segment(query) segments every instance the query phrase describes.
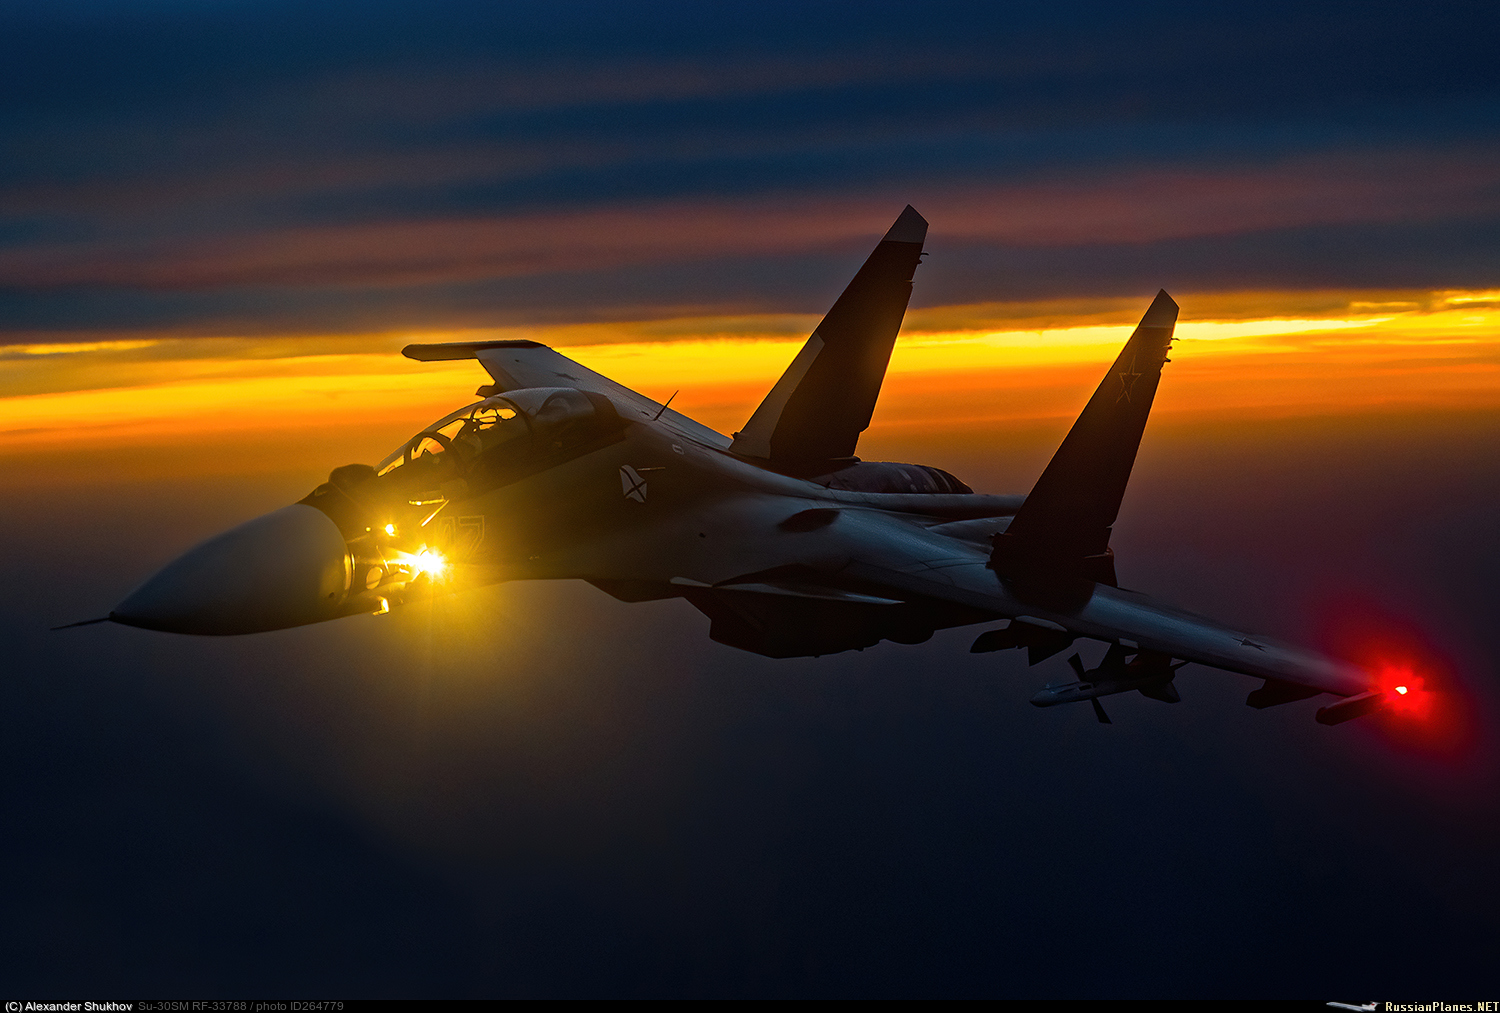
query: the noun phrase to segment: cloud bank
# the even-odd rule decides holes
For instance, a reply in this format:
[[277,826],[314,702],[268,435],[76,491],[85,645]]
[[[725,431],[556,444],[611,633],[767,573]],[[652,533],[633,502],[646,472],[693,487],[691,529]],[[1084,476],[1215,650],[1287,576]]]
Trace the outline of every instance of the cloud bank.
[[1487,53],[1500,19],[1482,5],[1163,5],[1123,12],[1107,4],[868,6],[774,4],[708,11],[687,5],[553,5],[533,11],[495,5],[216,5],[77,3],[0,11],[0,341],[72,340],[76,332],[161,330],[182,334],[357,332],[392,327],[496,326],[721,312],[819,312],[904,203],[915,203],[933,223],[930,264],[919,276],[918,305],[1132,295],[1164,285],[1198,290],[1459,287],[1493,285],[1500,238],[1500,149],[1492,140],[1500,77]]

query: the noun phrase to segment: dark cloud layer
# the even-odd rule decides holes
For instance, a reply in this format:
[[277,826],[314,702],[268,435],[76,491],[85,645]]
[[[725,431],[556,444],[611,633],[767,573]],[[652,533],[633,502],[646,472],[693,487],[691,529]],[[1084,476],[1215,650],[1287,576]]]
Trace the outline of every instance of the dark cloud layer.
[[[46,341],[54,332],[175,331],[187,334],[363,333],[447,326],[482,326],[656,317],[695,312],[817,312],[831,304],[858,265],[861,254],[754,258],[730,257],[612,269],[406,286],[239,286],[195,291],[70,287],[33,291],[0,291],[0,311],[17,337]],[[1078,295],[1142,297],[1160,286],[1176,292],[1279,288],[1485,288],[1496,283],[1490,264],[1500,261],[1500,216],[1459,223],[1341,226],[1267,231],[1249,236],[1209,237],[1144,244],[1030,247],[930,242],[933,253],[919,273],[913,306],[942,306],[984,298],[1000,300],[1063,298]]]
[[[971,262],[1035,262],[1014,272],[961,271],[942,298],[963,301],[1136,288],[1144,240],[1090,227],[1101,197],[1140,201],[1147,217],[1173,218],[1160,187],[1133,195],[1132,179],[1194,177],[1241,196],[1219,230],[1234,251],[1214,270],[1214,286],[1307,284],[1305,272],[1282,248],[1361,249],[1343,284],[1426,284],[1435,270],[1411,262],[1401,234],[1378,231],[1394,218],[1451,246],[1452,283],[1495,272],[1493,251],[1464,238],[1500,201],[1500,159],[1493,147],[1500,83],[1491,55],[1500,19],[1482,4],[1004,5],[544,5],[71,4],[0,7],[0,330],[17,331],[119,327],[361,328],[377,306],[404,306],[426,323],[604,314],[674,306],[810,310],[806,283],[761,236],[714,235],[714,251],[622,239],[611,264],[432,263],[424,253],[406,264],[401,231],[484,221],[500,233],[546,215],[606,214],[678,204],[818,207],[856,201],[870,210],[857,235],[842,214],[788,236],[788,254],[857,253],[905,201],[942,205],[1063,183],[1066,192],[1032,215],[1035,235],[1018,241],[999,216]],[[372,230],[394,272],[339,253],[300,276],[306,230]],[[1347,163],[1351,186],[1289,216],[1280,195]],[[277,278],[245,266],[208,274],[184,266],[248,245],[284,267]],[[1183,203],[1213,214],[1200,189],[1185,188]],[[168,265],[166,276],[139,277],[150,263]],[[704,274],[728,276],[704,290]]]

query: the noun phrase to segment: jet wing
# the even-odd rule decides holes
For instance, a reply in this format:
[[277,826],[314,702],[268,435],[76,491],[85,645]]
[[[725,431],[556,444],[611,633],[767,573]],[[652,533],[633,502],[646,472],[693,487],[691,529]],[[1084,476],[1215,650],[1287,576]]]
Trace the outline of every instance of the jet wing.
[[572,387],[608,396],[623,408],[636,410],[644,417],[656,419],[692,441],[726,451],[731,443],[729,438],[584,366],[541,343],[523,340],[503,341],[430,344],[412,344],[403,349],[404,356],[421,361],[431,361],[476,358],[496,382],[486,393],[495,394],[517,389],[543,387]]
[[1071,638],[1087,638],[1126,645],[1237,673],[1342,696],[1364,693],[1372,688],[1372,675],[1357,666],[1280,644],[1168,605],[1142,593],[1077,578],[1037,589],[1002,578],[982,555],[982,550],[946,539],[947,545],[919,546],[932,532],[916,535],[908,529],[899,552],[907,559],[895,558],[893,538],[871,531],[856,533],[856,544],[846,544],[849,561],[833,579],[847,579],[866,593],[912,600],[940,601],[1018,622],[1021,636],[1005,646],[1027,646],[1029,632],[1056,645],[1034,657],[1038,660],[1064,648]]
[[[1006,578],[994,570],[985,547],[880,510],[843,509],[825,530],[825,539],[819,541],[819,560],[796,558],[796,550],[779,559],[775,542],[760,546],[756,558],[798,571],[798,583],[902,602],[931,620],[933,629],[1008,617],[1017,630],[1004,647],[1029,647],[1034,641],[1053,645],[1033,658],[1052,656],[1075,638],[1098,639],[1267,680],[1342,696],[1368,692],[1374,679],[1363,668],[1279,643],[1174,607],[1137,591],[1069,576],[1037,586]],[[734,587],[749,592],[751,579],[765,585],[776,582],[762,577],[726,572],[707,578],[703,587]],[[773,620],[788,627],[818,621],[811,612],[791,609]],[[889,618],[877,618],[873,610],[870,621],[888,630]]]
[[[1356,666],[1276,643],[1158,601],[1143,593],[1076,578],[1036,588],[1000,577],[979,548],[947,538],[929,547],[923,545],[935,532],[916,533],[907,525],[875,522],[867,513],[867,531],[849,532],[855,538],[845,545],[849,560],[834,579],[851,578],[866,592],[911,600],[920,597],[984,612],[1035,627],[1037,633],[1064,638],[1057,651],[1073,636],[1122,643],[1215,668],[1345,696],[1371,690],[1372,676]],[[877,528],[907,527],[900,540]],[[1024,636],[1015,646],[1025,646]]]
[[1073,616],[1059,616],[1061,626],[1080,635],[1107,640],[1121,640],[1180,659],[1251,676],[1313,688],[1320,691],[1345,696],[1364,692],[1371,688],[1371,676],[1358,667],[1229,628],[1208,618],[1179,610],[1137,592],[1097,584],[1089,602]]

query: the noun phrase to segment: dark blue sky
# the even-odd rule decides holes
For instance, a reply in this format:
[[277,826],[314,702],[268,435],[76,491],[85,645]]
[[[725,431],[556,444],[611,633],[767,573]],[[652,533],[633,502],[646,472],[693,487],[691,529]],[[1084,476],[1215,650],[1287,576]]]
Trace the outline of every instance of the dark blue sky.
[[[1493,58],[1500,18],[1487,4],[773,4],[63,4],[6,4],[0,29],[0,334],[168,327],[188,333],[395,327],[668,314],[680,307],[811,311],[906,201],[927,211],[943,269],[928,271],[917,298],[928,303],[1147,292],[1156,288],[1481,287],[1494,284],[1500,213],[1500,73]],[[702,240],[640,242],[651,220],[689,227],[701,208],[792,209],[798,230],[770,213],[760,237],[742,223]],[[538,229],[560,214],[610,242],[609,256],[570,240],[536,258]],[[634,209],[648,225],[587,224],[591,214]],[[1111,218],[1131,209],[1140,220],[1122,231]],[[478,221],[494,228],[478,240],[461,229]]]
[[[86,471],[43,481],[51,461],[11,461],[0,521],[19,538],[0,562],[0,634],[8,646],[0,697],[6,732],[0,739],[0,982],[10,994],[234,996],[889,996],[1395,999],[1469,1002],[1493,987],[1499,898],[1493,573],[1500,558],[1493,413],[1464,417],[1152,427],[1114,541],[1124,582],[1256,631],[1322,647],[1330,611],[1354,602],[1366,619],[1384,614],[1441,646],[1426,661],[1454,673],[1470,732],[1442,748],[1415,748],[1379,719],[1320,727],[1314,700],[1258,712],[1243,705],[1256,681],[1190,665],[1178,678],[1182,704],[1113,696],[1106,728],[1084,706],[1036,710],[1026,700],[1066,666],[968,651],[975,629],[819,659],[765,660],[708,641],[707,620],[680,601],[624,605],[579,582],[514,583],[392,613],[243,638],[178,637],[108,625],[48,633],[49,624],[99,614],[183,545],[302,495],[316,476],[295,460],[277,472],[117,482]],[[1022,437],[996,453],[904,447],[988,490],[1024,488],[1040,446]]]
[[[1482,999],[1500,948],[1495,663],[1500,484],[1494,412],[1152,423],[1114,539],[1123,582],[1235,626],[1320,648],[1340,607],[1417,631],[1470,717],[1465,735],[1417,749],[1378,720],[1318,727],[1310,701],[1256,713],[1243,705],[1253,681],[1188,667],[1179,706],[1119,697],[1104,728],[1083,708],[1032,709],[1026,701],[1058,669],[968,651],[974,629],[838,657],[773,662],[711,643],[706,620],[678,601],[625,606],[582,584],[504,585],[419,609],[246,638],[184,638],[106,625],[50,633],[47,627],[104,613],[154,568],[199,539],[303,496],[343,454],[310,429],[255,447],[58,448],[4,457],[0,565],[0,981],[9,996],[118,991],[186,996],[567,995],[1251,997]],[[819,313],[907,200],[933,220],[917,304],[1198,290],[1495,286],[1500,240],[1500,14],[1481,4],[915,5],[59,3],[0,3],[0,340],[76,340],[77,333],[302,334],[756,309]],[[992,427],[973,441],[913,430],[866,453],[945,466],[984,491],[1025,491],[1055,444],[1053,428]]]

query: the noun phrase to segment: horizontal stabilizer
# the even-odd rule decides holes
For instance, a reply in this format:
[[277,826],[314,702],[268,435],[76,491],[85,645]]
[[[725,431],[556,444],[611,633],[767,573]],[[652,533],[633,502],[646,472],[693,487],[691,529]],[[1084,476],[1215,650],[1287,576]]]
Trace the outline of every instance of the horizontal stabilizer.
[[922,253],[928,223],[909,205],[894,223],[741,432],[737,433],[731,448],[735,454],[767,462],[771,468],[787,473],[812,475],[831,471],[828,462],[852,459],[860,434],[868,427],[912,289],[912,279]]
[[1005,577],[1039,570],[1073,573],[1101,583],[1116,583],[1109,541],[1174,333],[1179,307],[1164,291],[1160,291],[1004,534],[996,537],[992,566]]

